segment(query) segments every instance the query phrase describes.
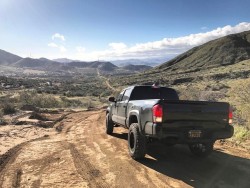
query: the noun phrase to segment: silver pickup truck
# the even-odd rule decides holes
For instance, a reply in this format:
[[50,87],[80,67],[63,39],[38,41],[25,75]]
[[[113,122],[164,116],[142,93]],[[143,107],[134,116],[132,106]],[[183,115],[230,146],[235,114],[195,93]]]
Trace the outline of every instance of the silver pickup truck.
[[114,126],[122,126],[129,129],[128,138],[128,144],[129,152],[132,158],[137,159],[143,158],[146,153],[146,147],[147,141],[154,140],[159,140],[168,145],[181,144],[188,144],[191,152],[196,155],[202,157],[206,156],[211,153],[215,141],[219,139],[223,139],[232,137],[234,130],[232,123],[232,113],[229,104],[224,102],[193,101],[179,100],[177,92],[173,89],[164,87],[146,86],[132,86],[125,89],[119,94],[117,98],[112,97],[108,98],[111,103],[107,109],[106,114],[106,134],[112,134]]

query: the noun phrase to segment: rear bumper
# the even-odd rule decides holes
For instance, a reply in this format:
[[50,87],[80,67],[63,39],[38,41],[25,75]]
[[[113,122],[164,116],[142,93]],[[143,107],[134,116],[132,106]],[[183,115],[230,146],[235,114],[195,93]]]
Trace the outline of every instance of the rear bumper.
[[[147,123],[145,127],[145,134],[150,137],[151,137],[164,140],[165,139],[170,140],[170,142],[181,143],[205,142],[216,141],[214,140],[224,139],[232,137],[234,133],[234,129],[233,126],[229,125],[222,129],[206,129],[199,127],[188,127],[174,128],[170,128],[161,124]],[[200,138],[190,138],[188,134],[189,130],[201,130],[202,133]]]

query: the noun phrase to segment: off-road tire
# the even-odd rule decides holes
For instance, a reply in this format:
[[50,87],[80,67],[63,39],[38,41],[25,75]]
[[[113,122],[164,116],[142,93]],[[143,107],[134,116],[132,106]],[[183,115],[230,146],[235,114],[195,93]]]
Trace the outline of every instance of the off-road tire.
[[136,160],[144,158],[146,153],[146,140],[145,136],[141,135],[140,132],[138,123],[134,123],[129,126],[128,140],[128,145],[129,153],[132,158]]
[[213,150],[213,148],[214,142],[208,142],[206,143],[198,143],[190,144],[189,147],[190,151],[195,155],[199,157],[207,157]]
[[114,124],[112,120],[110,119],[109,114],[110,113],[107,113],[106,118],[106,133],[108,134],[112,134],[113,132]]

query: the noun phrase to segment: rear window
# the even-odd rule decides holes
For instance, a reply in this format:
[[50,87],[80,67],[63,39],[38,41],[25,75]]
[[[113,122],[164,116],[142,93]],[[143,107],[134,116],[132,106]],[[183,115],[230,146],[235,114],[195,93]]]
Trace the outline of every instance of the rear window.
[[130,100],[136,100],[153,99],[157,99],[174,100],[179,100],[179,99],[178,95],[174,89],[162,87],[157,88],[150,86],[139,86],[141,87],[136,87],[134,88],[132,93],[131,94]]

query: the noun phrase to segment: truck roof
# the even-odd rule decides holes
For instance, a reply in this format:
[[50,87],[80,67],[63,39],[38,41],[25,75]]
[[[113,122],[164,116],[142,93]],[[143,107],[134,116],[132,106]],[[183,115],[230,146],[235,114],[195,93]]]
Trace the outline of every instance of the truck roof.
[[165,88],[175,90],[173,88],[161,86],[157,86],[147,85],[133,85],[135,86],[130,86],[124,89],[128,89],[138,87],[146,87],[159,88]]

